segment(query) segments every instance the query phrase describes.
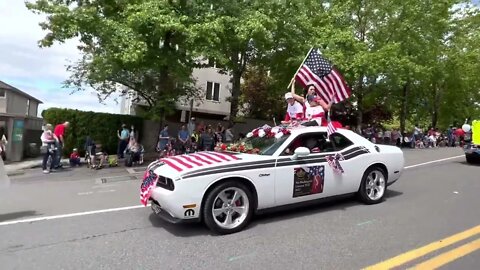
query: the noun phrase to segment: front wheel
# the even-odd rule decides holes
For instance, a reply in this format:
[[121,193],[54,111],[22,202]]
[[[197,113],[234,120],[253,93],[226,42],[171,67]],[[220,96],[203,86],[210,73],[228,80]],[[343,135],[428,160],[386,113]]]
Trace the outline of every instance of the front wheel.
[[205,223],[209,229],[220,234],[228,234],[238,232],[247,226],[251,219],[253,214],[253,209],[254,205],[252,192],[243,184],[235,181],[228,181],[219,185],[207,194],[207,198],[203,207],[203,214]]
[[387,180],[385,171],[382,168],[374,166],[376,167],[371,167],[367,169],[363,176],[362,181],[358,193],[360,200],[366,204],[374,204],[379,203],[383,200],[387,187]]

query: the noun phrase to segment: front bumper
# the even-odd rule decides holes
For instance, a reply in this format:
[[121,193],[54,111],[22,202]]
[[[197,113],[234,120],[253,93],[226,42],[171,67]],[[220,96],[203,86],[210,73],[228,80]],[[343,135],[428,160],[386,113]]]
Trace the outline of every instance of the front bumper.
[[163,220],[173,224],[186,223],[195,223],[200,222],[200,218],[181,219],[175,217],[166,210],[162,208],[158,201],[152,198],[150,198],[151,206],[153,212]]

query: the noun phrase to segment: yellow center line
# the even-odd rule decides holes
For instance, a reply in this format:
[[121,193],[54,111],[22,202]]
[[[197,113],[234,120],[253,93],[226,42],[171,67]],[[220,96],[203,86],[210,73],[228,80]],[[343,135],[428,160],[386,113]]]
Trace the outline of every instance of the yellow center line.
[[413,269],[417,269],[421,270],[426,269],[426,270],[435,269],[464,256],[477,250],[480,249],[480,239],[471,242],[452,250],[443,253],[433,258],[415,266]]
[[421,257],[427,254],[445,247],[455,243],[473,236],[480,233],[480,225],[467,230],[448,237],[441,240],[437,241],[416,249],[409,251],[387,260],[363,269],[368,270],[390,269],[404,264],[408,262]]

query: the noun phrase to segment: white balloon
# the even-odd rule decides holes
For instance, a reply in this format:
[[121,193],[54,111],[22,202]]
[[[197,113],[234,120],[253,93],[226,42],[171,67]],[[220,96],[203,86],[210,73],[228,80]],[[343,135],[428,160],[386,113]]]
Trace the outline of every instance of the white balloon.
[[471,126],[468,124],[464,124],[462,127],[463,131],[468,132],[471,130]]
[[259,129],[258,136],[260,137],[264,137],[266,134],[264,130],[262,128],[260,131]]
[[283,133],[282,132],[278,132],[275,136],[275,138],[280,139],[283,135]]
[[247,138],[251,138],[253,135],[252,131],[251,133],[250,131],[246,136]]
[[273,133],[277,133],[281,130],[280,129],[279,127],[276,127],[272,128],[271,132]]

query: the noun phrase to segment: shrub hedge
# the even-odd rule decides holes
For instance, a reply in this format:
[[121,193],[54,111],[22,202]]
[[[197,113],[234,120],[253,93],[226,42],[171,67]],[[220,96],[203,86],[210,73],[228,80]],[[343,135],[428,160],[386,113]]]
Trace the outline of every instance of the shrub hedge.
[[97,143],[102,143],[103,150],[110,154],[116,154],[118,145],[117,131],[121,129],[122,123],[126,124],[129,129],[132,124],[135,128],[135,132],[140,132],[137,138],[141,138],[143,127],[143,119],[135,116],[81,111],[79,110],[67,109],[51,108],[41,112],[45,122],[53,125],[53,126],[66,121],[70,122],[70,126],[66,131],[66,141],[63,154],[67,155],[72,152],[73,148],[78,148],[82,155],[84,155],[84,146],[86,137],[89,136]]

